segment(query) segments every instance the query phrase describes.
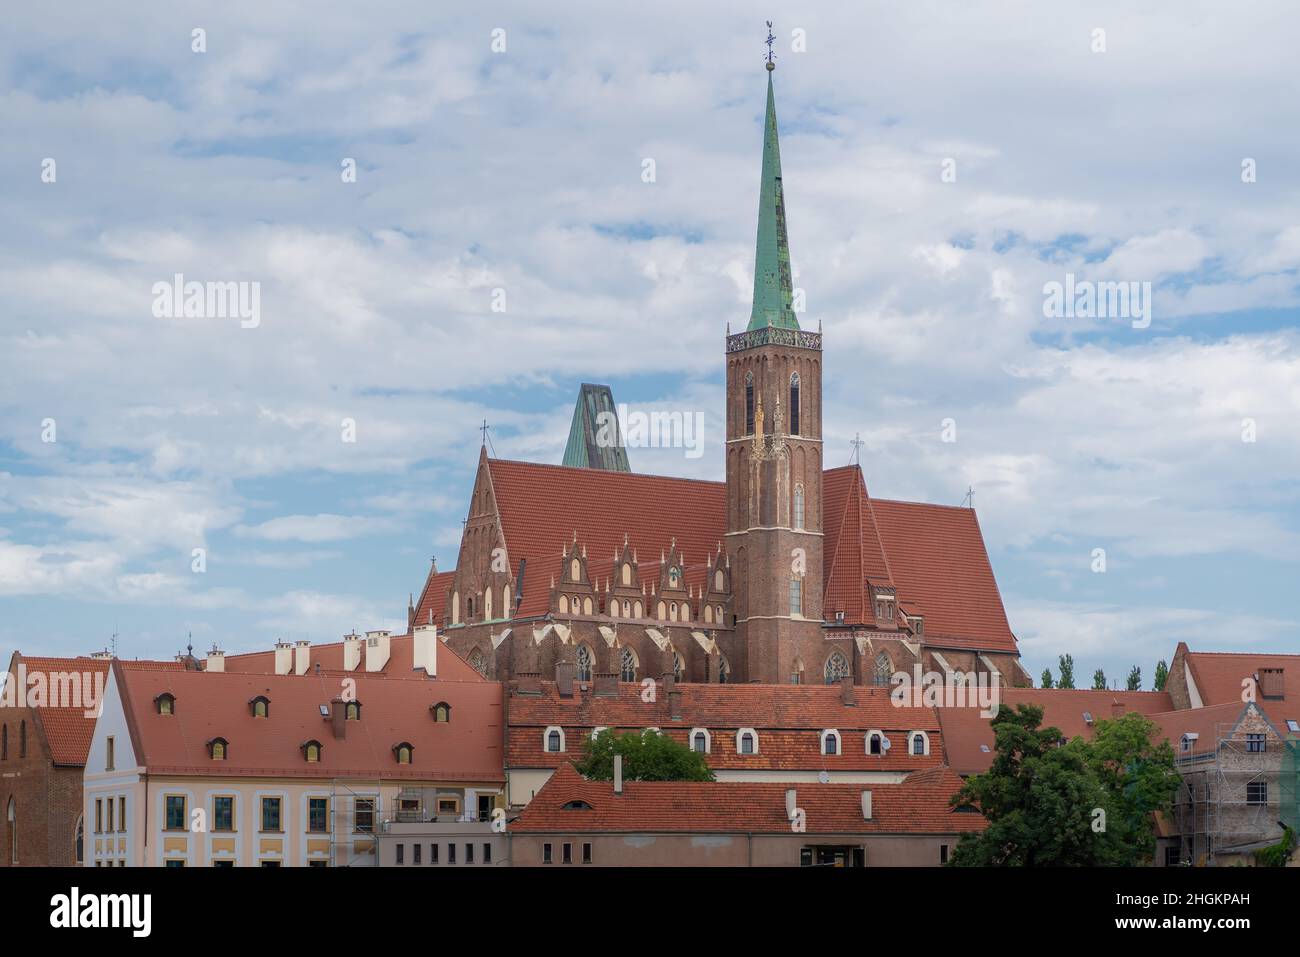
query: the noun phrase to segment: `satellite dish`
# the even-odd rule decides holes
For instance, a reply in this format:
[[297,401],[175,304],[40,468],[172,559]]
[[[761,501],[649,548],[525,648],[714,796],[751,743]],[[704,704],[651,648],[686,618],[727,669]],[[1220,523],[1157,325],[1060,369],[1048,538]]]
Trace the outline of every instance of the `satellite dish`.
[[824,770],[819,772],[818,779],[820,783],[825,784],[829,783],[830,779],[830,776],[828,772]]
[[882,737],[881,748],[882,752],[886,752],[890,749],[891,745],[890,739],[887,737]]

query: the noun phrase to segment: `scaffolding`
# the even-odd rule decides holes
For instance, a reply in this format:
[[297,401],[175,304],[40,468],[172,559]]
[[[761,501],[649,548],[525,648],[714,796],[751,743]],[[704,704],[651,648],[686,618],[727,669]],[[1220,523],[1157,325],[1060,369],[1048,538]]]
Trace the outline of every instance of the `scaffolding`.
[[[329,867],[379,866],[377,835],[383,817],[383,794],[380,780],[332,779],[329,806]],[[369,825],[365,824],[364,819],[358,820],[356,800],[371,801],[372,812]]]

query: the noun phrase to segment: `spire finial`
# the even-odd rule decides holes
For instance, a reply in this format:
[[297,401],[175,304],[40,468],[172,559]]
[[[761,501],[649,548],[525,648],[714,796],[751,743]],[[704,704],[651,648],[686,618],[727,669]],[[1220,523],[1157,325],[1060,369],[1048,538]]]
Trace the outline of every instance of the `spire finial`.
[[768,48],[766,56],[766,69],[770,72],[775,69],[775,56],[772,48],[776,37],[772,34],[773,21],[765,21],[768,28],[768,35],[765,42]]

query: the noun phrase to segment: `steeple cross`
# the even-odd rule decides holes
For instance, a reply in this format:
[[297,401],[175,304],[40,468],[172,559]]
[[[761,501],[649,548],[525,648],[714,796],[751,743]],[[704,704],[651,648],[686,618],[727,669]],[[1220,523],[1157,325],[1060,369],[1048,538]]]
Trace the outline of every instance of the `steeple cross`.
[[776,37],[772,34],[773,21],[766,21],[769,32],[765,42],[768,48],[766,56],[767,69],[770,71],[774,69],[774,62],[775,56],[772,48]]

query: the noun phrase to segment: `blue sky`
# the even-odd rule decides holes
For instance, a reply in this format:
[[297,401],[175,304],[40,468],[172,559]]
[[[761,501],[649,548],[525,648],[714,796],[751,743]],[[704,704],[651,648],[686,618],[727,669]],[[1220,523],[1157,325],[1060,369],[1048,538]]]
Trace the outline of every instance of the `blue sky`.
[[[14,9],[0,44],[0,288],[6,293],[0,362],[0,652],[84,654],[118,633],[122,656],[171,655],[183,646],[266,649],[278,638],[333,640],[352,628],[400,627],[433,553],[453,564],[484,418],[500,456],[558,462],[579,382],[609,382],[622,403],[705,415],[705,451],[631,449],[635,470],[721,478],[722,334],[748,320],[764,97],[763,22],[744,4],[569,5],[368,3],[363,7],[237,3],[104,9],[89,2]],[[916,4],[776,4],[777,98],[794,279],[826,336],[826,464],[845,464],[859,432],[869,487],[876,496],[959,504],[970,485],[1012,625],[1032,674],[1070,651],[1081,681],[1101,666],[1112,679],[1171,655],[1179,639],[1198,649],[1300,651],[1300,333],[1300,142],[1287,93],[1298,12],[1285,2],[1253,4],[1249,17],[1220,2],[1135,11],[1127,4]],[[1151,282],[1153,323],[1044,318],[1042,286],[1069,274],[1092,281]],[[191,280],[260,282],[262,322],[154,319],[151,288],[179,272]],[[207,572],[191,572],[192,549],[206,548]],[[357,421],[357,442],[340,441],[342,419]],[[1091,571],[1093,549],[1106,549],[1106,573]],[[206,53],[191,51],[193,29],[206,30]],[[341,181],[344,159],[357,161],[357,182]],[[56,182],[41,182],[44,159],[56,160]],[[42,442],[43,420],[55,420],[57,441]],[[958,441],[940,441],[951,417]]]

